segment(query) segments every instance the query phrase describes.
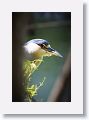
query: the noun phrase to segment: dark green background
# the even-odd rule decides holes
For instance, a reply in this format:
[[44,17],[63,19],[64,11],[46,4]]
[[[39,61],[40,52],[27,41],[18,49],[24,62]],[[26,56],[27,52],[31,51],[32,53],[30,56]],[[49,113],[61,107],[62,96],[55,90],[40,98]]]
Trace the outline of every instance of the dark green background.
[[[47,99],[52,89],[54,84],[58,77],[59,76],[61,75],[62,68],[69,52],[71,51],[71,13],[67,13],[67,12],[65,13],[57,13],[57,15],[59,16],[55,17],[55,13],[52,14],[48,17],[44,16],[44,14],[38,15],[41,13],[34,13],[33,15],[34,23],[42,23],[55,21],[60,23],[57,27],[57,25],[54,26],[38,28],[34,29],[34,34],[29,34],[28,36],[29,40],[33,38],[39,38],[43,39],[48,40],[51,46],[52,47],[58,51],[62,56],[63,54],[63,58],[61,58],[54,56],[49,57],[45,57],[43,63],[39,66],[38,70],[36,70],[32,76],[31,84],[39,84],[40,80],[41,82],[43,78],[46,77],[46,79],[43,87],[40,88],[38,92],[38,95],[34,97],[36,100],[37,101],[47,101]],[[42,17],[40,16],[43,15]]]

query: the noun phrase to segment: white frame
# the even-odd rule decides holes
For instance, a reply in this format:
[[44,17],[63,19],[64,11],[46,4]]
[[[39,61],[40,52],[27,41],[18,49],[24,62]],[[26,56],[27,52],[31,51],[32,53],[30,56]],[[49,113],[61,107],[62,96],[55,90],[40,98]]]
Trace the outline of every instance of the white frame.
[[[7,114],[83,114],[83,1],[81,0],[61,0],[61,2],[57,0],[51,0],[53,1],[48,0],[42,1],[44,0],[38,0],[36,1],[30,0],[24,1],[26,0],[20,0],[10,1],[12,0],[4,1],[4,0],[0,2],[0,10],[1,14],[0,19],[0,44],[0,58],[1,56],[0,63],[0,89],[0,113]],[[34,12],[38,11],[47,12],[53,11],[54,12],[71,12],[71,102],[12,102],[12,12],[19,12],[17,11],[26,12]]]

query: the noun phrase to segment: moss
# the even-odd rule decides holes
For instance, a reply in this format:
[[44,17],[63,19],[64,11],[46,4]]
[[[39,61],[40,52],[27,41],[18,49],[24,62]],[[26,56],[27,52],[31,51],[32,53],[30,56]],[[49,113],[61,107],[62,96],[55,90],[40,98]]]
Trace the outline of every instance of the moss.
[[40,83],[38,85],[36,84],[31,85],[29,84],[31,79],[31,76],[36,69],[37,71],[37,69],[41,63],[42,63],[43,59],[38,59],[33,61],[25,60],[23,61],[23,65],[24,79],[25,80],[24,83],[25,90],[26,96],[25,101],[30,101],[31,102],[33,97],[37,95],[39,88],[43,86],[45,81],[45,76]]

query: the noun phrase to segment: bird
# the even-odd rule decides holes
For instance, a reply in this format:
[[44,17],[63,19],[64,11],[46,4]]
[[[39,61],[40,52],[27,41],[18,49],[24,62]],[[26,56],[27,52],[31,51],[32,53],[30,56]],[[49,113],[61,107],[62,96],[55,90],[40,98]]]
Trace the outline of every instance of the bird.
[[25,59],[32,61],[39,59],[43,59],[43,57],[49,56],[47,57],[52,56],[58,56],[62,58],[63,56],[57,51],[51,47],[48,41],[49,40],[41,39],[32,39],[30,40],[24,44],[23,49],[24,47],[24,55]]
[[34,72],[35,71],[37,70],[39,66],[42,62],[44,57],[47,57],[45,56],[49,57],[54,55],[56,56],[63,57],[60,53],[51,47],[48,41],[49,40],[41,39],[34,39],[30,40],[23,45],[24,51],[24,56],[23,65],[23,69],[24,75],[23,75],[25,80],[24,83],[26,95],[26,99],[24,100],[32,102],[30,101],[32,101],[34,96],[38,94],[37,93],[40,87],[44,85],[45,78],[44,80],[43,78],[43,81],[38,84],[40,85],[30,85],[30,83],[29,83],[31,79],[31,77]]

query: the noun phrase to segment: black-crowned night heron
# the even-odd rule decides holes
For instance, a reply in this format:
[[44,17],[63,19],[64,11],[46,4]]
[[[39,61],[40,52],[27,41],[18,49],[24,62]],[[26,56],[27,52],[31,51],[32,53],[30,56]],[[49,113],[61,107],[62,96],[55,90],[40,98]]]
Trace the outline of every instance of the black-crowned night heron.
[[48,41],[43,39],[33,39],[31,40],[26,43],[25,42],[24,49],[25,54],[24,52],[25,55],[25,59],[32,61],[34,60],[43,58],[45,56],[51,56],[55,55],[56,56],[63,57],[61,54],[52,48],[51,47]]
[[27,98],[27,101],[32,101],[33,96],[37,95],[37,92],[40,87],[44,85],[43,84],[45,80],[44,78],[42,82],[40,82],[40,84],[38,86],[36,85],[29,86],[29,82],[31,78],[31,76],[33,73],[39,66],[43,60],[43,57],[46,56],[53,56],[53,55],[61,57],[63,56],[58,52],[52,48],[51,47],[48,42],[47,40],[41,39],[33,39],[29,41],[26,43],[25,42],[24,49],[24,58],[25,56],[23,63],[23,67],[24,73],[25,83],[27,96],[26,100]]

